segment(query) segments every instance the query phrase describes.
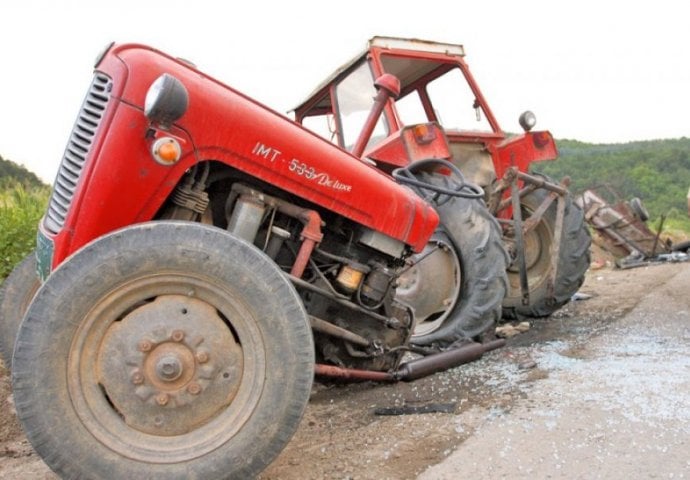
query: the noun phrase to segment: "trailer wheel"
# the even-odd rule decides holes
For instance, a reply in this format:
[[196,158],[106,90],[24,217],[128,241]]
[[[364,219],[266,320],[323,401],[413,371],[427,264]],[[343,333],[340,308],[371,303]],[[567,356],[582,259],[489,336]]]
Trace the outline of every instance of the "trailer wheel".
[[[492,328],[501,317],[501,304],[507,288],[506,269],[508,257],[502,244],[499,225],[481,200],[458,197],[441,196],[435,204],[442,224],[423,252],[412,258],[419,263],[400,277],[397,291],[397,299],[411,306],[415,312],[416,324],[412,339],[415,344],[444,346],[467,339],[476,339]],[[447,183],[446,176],[424,174],[419,178],[444,187]]]
[[41,284],[36,272],[36,265],[35,252],[32,252],[19,263],[6,279],[0,289],[0,353],[7,369],[11,368],[12,355],[17,332],[23,317],[36,292]]
[[51,274],[34,299],[19,330],[14,355],[13,385],[17,412],[30,441],[49,466],[64,478],[127,479],[252,478],[277,456],[296,429],[309,398],[313,375],[314,350],[306,313],[294,289],[271,260],[254,247],[217,228],[182,222],[157,222],[130,227],[102,237],[75,254]]
[[[548,278],[552,270],[551,261],[556,219],[556,201],[551,205],[535,228],[524,237],[530,304],[522,306],[522,301],[518,266],[514,264],[508,269],[509,291],[503,303],[505,318],[526,317],[543,317],[551,314],[566,304],[582,284],[590,264],[590,251],[591,237],[584,221],[584,214],[581,208],[576,205],[569,194],[566,201],[558,263],[553,294],[548,293]],[[547,190],[539,189],[521,198],[523,220],[528,218],[535,211],[548,195]]]

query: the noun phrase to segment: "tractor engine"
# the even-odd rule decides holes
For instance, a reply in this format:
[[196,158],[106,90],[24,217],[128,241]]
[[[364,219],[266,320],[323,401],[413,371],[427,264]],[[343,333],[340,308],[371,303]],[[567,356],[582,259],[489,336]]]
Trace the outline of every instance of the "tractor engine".
[[[228,180],[211,186],[210,191],[214,225],[224,225],[229,232],[261,249],[282,269],[298,290],[309,316],[315,338],[317,361],[350,368],[386,371],[396,367],[406,349],[413,327],[413,313],[410,307],[395,300],[397,277],[406,270],[405,257],[409,252],[403,243],[314,205],[304,206],[239,181]],[[193,213],[196,207],[188,203],[186,208],[177,203],[174,217],[189,219],[184,211]],[[186,193],[178,191],[172,198],[190,199],[192,188]]]

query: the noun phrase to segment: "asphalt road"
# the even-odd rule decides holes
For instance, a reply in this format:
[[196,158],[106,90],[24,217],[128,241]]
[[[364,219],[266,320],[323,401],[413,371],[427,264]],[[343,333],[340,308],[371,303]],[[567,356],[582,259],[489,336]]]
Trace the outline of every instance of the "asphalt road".
[[[546,378],[530,384],[524,399],[514,404],[509,411],[496,412],[442,462],[429,468],[419,476],[419,480],[435,480],[463,478],[482,479],[511,478],[635,479],[657,478],[670,479],[690,478],[690,265],[674,269],[661,285],[655,286],[645,293],[635,307],[601,334],[580,345],[576,336],[528,346],[539,368],[547,372]],[[630,282],[635,282],[637,270],[628,270]]]

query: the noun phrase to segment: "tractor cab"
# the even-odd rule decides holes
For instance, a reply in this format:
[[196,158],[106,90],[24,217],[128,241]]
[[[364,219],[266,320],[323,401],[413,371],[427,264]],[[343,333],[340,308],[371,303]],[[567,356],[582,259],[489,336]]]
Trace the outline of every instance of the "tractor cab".
[[317,88],[310,97],[294,110],[296,121],[346,150],[352,151],[373,106],[376,94],[375,80],[386,73],[395,76],[400,82],[400,96],[387,102],[365,146],[362,157],[375,162],[385,172],[421,159],[438,158],[449,160],[461,169],[466,179],[485,188],[490,187],[495,180],[501,178],[509,166],[517,166],[520,171],[527,171],[529,162],[556,159],[556,146],[548,132],[538,132],[536,142],[530,130],[533,125],[533,116],[524,122],[525,133],[509,139],[501,129],[465,62],[464,46],[409,39],[374,37],[369,42],[366,50],[340,68]]

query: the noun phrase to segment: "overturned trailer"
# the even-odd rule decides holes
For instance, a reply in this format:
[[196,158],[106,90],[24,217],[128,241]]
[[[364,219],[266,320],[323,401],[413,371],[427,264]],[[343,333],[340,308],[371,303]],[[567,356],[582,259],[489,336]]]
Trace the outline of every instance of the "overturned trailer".
[[[627,201],[622,201],[617,193],[607,185],[585,191],[576,197],[575,202],[585,213],[585,219],[595,232],[595,241],[616,258],[616,265],[620,268],[630,268],[642,265],[652,261],[683,261],[687,259],[685,252],[690,246],[689,242],[674,245],[670,240],[660,237],[666,217],[662,215],[655,232],[648,227],[649,213],[639,198],[635,197]],[[608,202],[604,197],[612,197],[614,201]]]

